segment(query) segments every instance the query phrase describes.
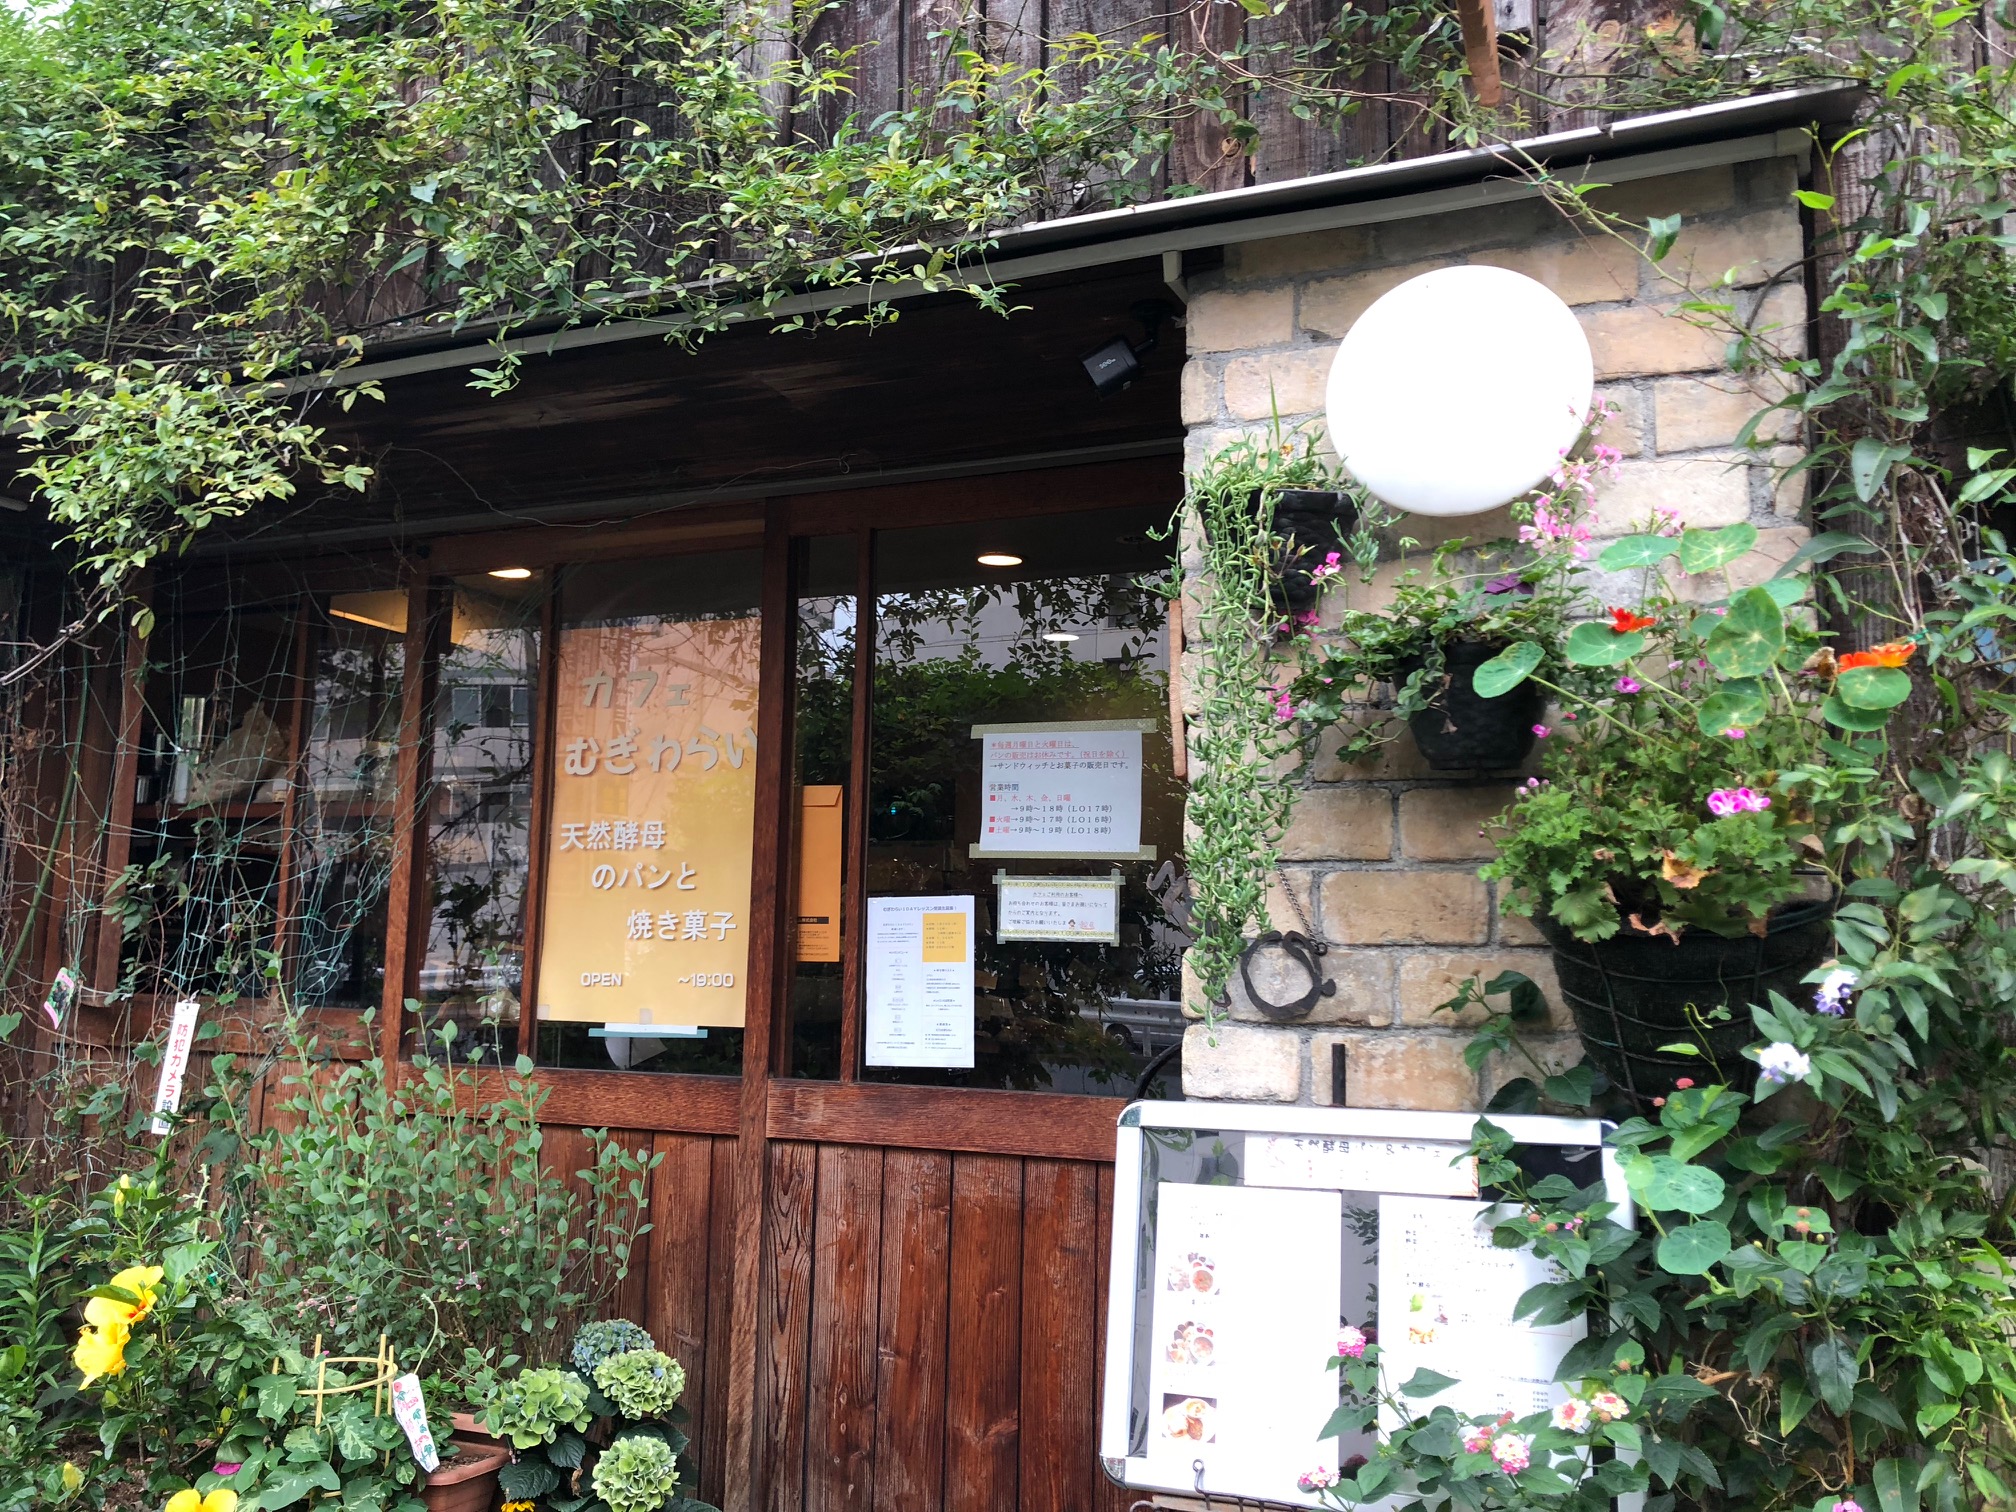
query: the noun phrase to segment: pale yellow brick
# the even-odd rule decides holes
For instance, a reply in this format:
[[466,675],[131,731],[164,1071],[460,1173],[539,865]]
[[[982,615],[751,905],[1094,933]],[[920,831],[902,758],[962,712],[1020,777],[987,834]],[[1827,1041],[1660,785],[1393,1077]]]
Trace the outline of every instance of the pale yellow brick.
[[1449,264],[1448,258],[1379,269],[1310,283],[1302,290],[1299,321],[1302,331],[1332,337],[1343,337],[1361,314],[1379,297],[1418,275]]
[[1663,274],[1695,289],[1749,286],[1767,281],[1798,264],[1804,256],[1803,237],[1796,213],[1790,208],[1759,212],[1737,218],[1690,224],[1683,222],[1682,232],[1660,267]]
[[1180,410],[1184,425],[1197,425],[1217,419],[1220,413],[1221,379],[1207,362],[1192,359],[1185,364],[1181,379]]
[[[1485,1019],[1485,1010],[1473,1004],[1458,1014],[1440,1011],[1440,1005],[1455,998],[1465,982],[1474,977],[1486,984],[1502,971],[1517,971],[1530,978],[1548,999],[1548,1017],[1544,1022],[1522,1025],[1522,1029],[1572,1027],[1572,1020],[1560,998],[1552,952],[1547,950],[1501,948],[1487,952],[1413,952],[1400,961],[1398,977],[1399,1023],[1412,1026],[1474,1027]],[[1492,1012],[1509,1006],[1503,997],[1490,1000]]]
[[1292,288],[1242,291],[1214,290],[1193,295],[1186,311],[1187,346],[1192,353],[1241,350],[1286,344],[1293,336],[1294,296]]
[[[1748,383],[1730,374],[1661,380],[1655,387],[1654,410],[1657,448],[1661,454],[1734,444],[1745,426],[1785,392],[1784,384],[1771,377]],[[1753,435],[1760,446],[1783,438],[1796,426],[1797,416],[1789,410],[1773,410],[1759,422]]]
[[1294,1102],[1300,1096],[1302,1075],[1302,1038],[1291,1029],[1224,1022],[1214,1027],[1194,1023],[1185,1030],[1182,1058],[1184,1092],[1188,1098]]
[[1465,1036],[1390,1030],[1366,1030],[1310,1037],[1312,1099],[1326,1103],[1331,1100],[1330,1047],[1341,1043],[1345,1053],[1345,1096],[1348,1107],[1468,1112],[1478,1108],[1477,1077],[1464,1062]]
[[1392,855],[1392,797],[1384,788],[1348,785],[1307,789],[1299,794],[1281,850],[1283,860],[1349,860],[1353,861],[1386,860]]
[[1628,300],[1636,294],[1642,259],[1636,247],[1613,236],[1591,236],[1582,240],[1547,242],[1528,247],[1497,249],[1476,253],[1469,259],[1473,263],[1505,268],[1537,280],[1570,305]]
[[1288,865],[1276,869],[1266,888],[1265,903],[1269,927],[1281,931],[1298,930],[1306,933],[1315,928],[1318,906],[1317,875],[1304,868]]
[[[1581,1038],[1573,1034],[1524,1036],[1521,1043],[1534,1060],[1527,1060],[1527,1054],[1498,1052],[1490,1056],[1483,1067],[1482,1088],[1486,1104],[1505,1084],[1523,1077],[1542,1084],[1547,1076],[1560,1074],[1580,1063],[1586,1054]],[[1532,1062],[1536,1060],[1540,1063],[1537,1069]]]
[[1772,498],[1774,514],[1781,518],[1795,520],[1804,518],[1810,473],[1806,470],[1790,471],[1807,455],[1802,448],[1795,446],[1774,448],[1768,461],[1772,471]]
[[1236,358],[1227,365],[1224,382],[1225,405],[1234,418],[1246,420],[1299,416],[1324,409],[1327,381],[1335,347],[1327,346]]
[[[1348,725],[1333,726],[1319,740],[1311,770],[1313,779],[1321,783],[1355,779],[1402,779],[1434,776],[1403,722],[1392,719],[1388,711],[1369,709],[1349,717]],[[1344,741],[1359,730],[1377,724],[1387,737],[1367,759],[1347,765],[1339,753]]]
[[[1321,980],[1334,984],[1335,992],[1318,998],[1302,1023],[1383,1026],[1392,1023],[1393,963],[1385,951],[1346,951],[1333,949],[1318,959]],[[1283,950],[1267,947],[1254,952],[1243,973],[1236,969],[1228,986],[1231,1018],[1244,1022],[1272,1022],[1253,1002],[1244,978],[1251,976],[1253,990],[1275,1005],[1298,1001],[1311,987],[1310,974]]]
[[1646,406],[1644,394],[1638,388],[1616,388],[1604,392],[1602,397],[1608,401],[1615,413],[1596,436],[1597,443],[1614,449],[1623,457],[1637,457],[1645,451],[1644,435]]
[[1372,234],[1370,228],[1354,227],[1236,244],[1226,249],[1226,276],[1238,281],[1251,282],[1323,272],[1337,272],[1360,266],[1372,257]]
[[1646,529],[1654,508],[1678,510],[1683,526],[1718,527],[1746,518],[1750,509],[1749,460],[1739,454],[1649,459],[1624,462],[1600,487],[1593,516],[1597,535],[1623,535]]
[[1697,216],[1728,209],[1735,204],[1735,178],[1729,166],[1715,166],[1682,173],[1615,184],[1591,192],[1587,201],[1601,211],[1641,223],[1651,217],[1672,215]]
[[1808,305],[1806,290],[1798,284],[1778,284],[1765,293],[1752,320],[1752,329],[1768,349],[1782,359],[1798,359],[1807,355]]
[[1756,547],[1720,571],[1681,579],[1673,585],[1676,597],[1696,602],[1710,601],[1761,584],[1775,576],[1777,571],[1810,537],[1806,527],[1789,527],[1761,530]]
[[1520,522],[1507,507],[1464,516],[1446,516],[1404,515],[1397,529],[1419,543],[1423,555],[1416,558],[1415,565],[1425,567],[1425,553],[1450,540],[1460,538],[1479,543],[1516,537]]
[[1546,939],[1532,919],[1520,914],[1510,913],[1501,908],[1496,916],[1497,939],[1500,944],[1515,946],[1539,946],[1547,943]]
[[1326,937],[1343,944],[1473,944],[1485,941],[1488,928],[1488,902],[1483,882],[1470,873],[1410,871],[1347,871],[1328,874],[1320,888]]
[[1681,313],[1647,305],[1585,311],[1580,316],[1594,358],[1596,378],[1600,381],[1632,376],[1668,374],[1722,368],[1728,338],[1724,332],[1690,323]]
[[1442,861],[1488,858],[1496,852],[1491,840],[1480,830],[1510,804],[1514,790],[1505,785],[1413,789],[1400,795],[1400,827],[1402,852],[1408,859]]

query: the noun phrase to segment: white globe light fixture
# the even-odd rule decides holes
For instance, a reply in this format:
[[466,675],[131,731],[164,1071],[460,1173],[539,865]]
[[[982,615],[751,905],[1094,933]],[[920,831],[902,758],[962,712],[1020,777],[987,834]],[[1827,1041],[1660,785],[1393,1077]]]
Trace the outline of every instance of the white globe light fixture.
[[1331,442],[1353,476],[1378,498],[1394,508],[1423,515],[1458,516],[1488,511],[1522,496],[1549,476],[1578,435],[1592,398],[1593,359],[1581,326],[1569,308],[1547,287],[1521,274],[1488,266],[1458,266],[1420,274],[1383,295],[1363,313],[1342,340],[1328,378],[1327,413]]

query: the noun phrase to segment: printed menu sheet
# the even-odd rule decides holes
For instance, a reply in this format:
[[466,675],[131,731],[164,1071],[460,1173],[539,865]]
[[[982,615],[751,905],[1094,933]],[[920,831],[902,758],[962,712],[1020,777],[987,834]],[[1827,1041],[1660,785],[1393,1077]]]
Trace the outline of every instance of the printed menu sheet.
[[1137,856],[1141,848],[1142,731],[1062,726],[1051,728],[1033,727],[983,733],[982,832],[973,850],[976,855]]
[[933,897],[880,897],[868,899],[866,926],[866,1013],[865,1062],[869,1066],[971,1068],[974,1063],[974,897],[968,895]]
[[996,941],[1054,941],[1119,944],[1118,905],[1121,881],[1118,874],[1104,878],[1046,877],[1016,877],[997,873]]
[[[1511,1411],[1520,1416],[1548,1409],[1566,1399],[1568,1388],[1552,1380],[1561,1359],[1587,1332],[1584,1318],[1547,1326],[1513,1320],[1518,1299],[1531,1287],[1556,1277],[1554,1268],[1528,1250],[1493,1247],[1489,1214],[1495,1203],[1390,1195],[1380,1197],[1378,1334],[1382,1366],[1396,1388],[1423,1367],[1459,1382],[1433,1397],[1409,1399],[1412,1411],[1422,1415],[1445,1403],[1465,1415]],[[1382,1408],[1382,1432],[1400,1424]]]
[[1299,1505],[1311,1503],[1295,1482],[1311,1465],[1336,1463],[1335,1443],[1317,1438],[1338,1403],[1337,1375],[1326,1367],[1325,1347],[1337,1331],[1342,1273],[1343,1196],[1341,1192],[1158,1183],[1146,1456],[1154,1478],[1170,1487],[1194,1488],[1201,1465],[1203,1489]]

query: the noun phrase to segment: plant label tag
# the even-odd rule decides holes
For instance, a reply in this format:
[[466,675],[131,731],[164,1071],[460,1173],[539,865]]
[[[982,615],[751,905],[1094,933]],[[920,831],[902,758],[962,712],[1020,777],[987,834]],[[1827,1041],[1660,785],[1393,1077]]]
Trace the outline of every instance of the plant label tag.
[[63,1020],[76,1000],[79,986],[78,975],[68,966],[59,969],[56,973],[42,1007],[52,1029],[60,1029]]
[[429,1424],[420,1382],[416,1374],[410,1372],[395,1379],[391,1388],[394,1417],[405,1433],[415,1459],[422,1470],[431,1473],[438,1468],[440,1461]]
[[193,1043],[200,1004],[191,998],[175,1003],[154,1102],[151,1132],[156,1136],[167,1136],[172,1130],[171,1116],[178,1111],[183,1081]]

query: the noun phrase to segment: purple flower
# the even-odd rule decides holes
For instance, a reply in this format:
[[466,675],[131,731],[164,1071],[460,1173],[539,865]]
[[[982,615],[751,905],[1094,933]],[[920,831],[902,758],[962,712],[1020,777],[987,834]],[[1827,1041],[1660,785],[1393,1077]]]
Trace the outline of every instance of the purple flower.
[[1535,591],[1532,585],[1525,582],[1517,571],[1506,573],[1486,583],[1481,590],[1486,595],[1518,594],[1532,595]]
[[1543,739],[1548,737],[1551,733],[1550,728],[1543,724],[1536,724],[1532,727],[1532,731],[1535,736]]
[[1825,977],[1816,990],[1814,1004],[1816,1012],[1828,1016],[1842,1016],[1846,1013],[1848,999],[1858,984],[1859,978],[1855,971],[1845,968],[1836,968]]
[[235,1475],[242,1467],[242,1462],[218,1462],[213,1465],[212,1473],[221,1478],[228,1478]]
[[1810,1057],[1790,1044],[1774,1041],[1759,1054],[1760,1079],[1768,1085],[1780,1084],[1805,1078],[1811,1071]]
[[1619,694],[1632,695],[1642,691],[1643,685],[1634,678],[1627,674],[1619,677],[1614,684],[1615,689]]
[[1747,738],[1747,731],[1742,728],[1733,726],[1727,728],[1722,732],[1725,737],[1732,740],[1742,740]]

